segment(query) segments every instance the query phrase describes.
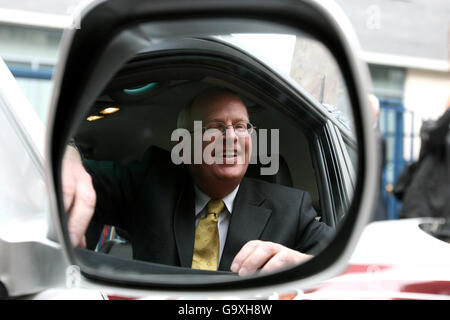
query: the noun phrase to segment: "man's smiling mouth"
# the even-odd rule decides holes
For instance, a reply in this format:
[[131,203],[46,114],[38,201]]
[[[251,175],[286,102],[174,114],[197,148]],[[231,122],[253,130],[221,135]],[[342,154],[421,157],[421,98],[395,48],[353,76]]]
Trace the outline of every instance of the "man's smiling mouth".
[[226,151],[228,152],[223,152],[218,154],[217,156],[219,157],[226,158],[233,158],[238,156],[239,155],[237,151]]

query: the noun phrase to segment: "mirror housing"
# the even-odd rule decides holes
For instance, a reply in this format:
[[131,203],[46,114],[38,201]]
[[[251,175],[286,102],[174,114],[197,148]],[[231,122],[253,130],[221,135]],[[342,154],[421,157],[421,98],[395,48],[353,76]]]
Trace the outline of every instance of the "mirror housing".
[[[50,203],[54,221],[48,235],[51,240],[59,240],[69,264],[77,264],[67,231],[61,187],[61,162],[66,145],[81,120],[80,114],[84,114],[100,94],[108,82],[124,63],[149,44],[148,39],[141,36],[135,26],[144,21],[160,22],[183,20],[187,17],[191,20],[215,17],[264,20],[307,32],[323,43],[334,55],[339,64],[346,83],[354,114],[359,153],[356,191],[348,214],[332,244],[319,254],[320,259],[314,259],[294,269],[258,278],[250,278],[228,283],[205,284],[200,283],[180,284],[146,283],[143,278],[137,277],[132,279],[101,273],[94,269],[83,272],[86,277],[111,283],[133,285],[165,290],[181,289],[209,291],[280,286],[293,281],[300,287],[330,276],[340,271],[344,266],[351,253],[364,226],[368,222],[375,202],[378,169],[377,158],[368,156],[376,153],[375,139],[367,106],[368,71],[356,56],[357,44],[353,31],[339,7],[328,1],[306,1],[272,0],[257,1],[245,0],[196,1],[178,0],[152,1],[126,0],[95,1],[82,12],[79,29],[68,30],[63,39],[60,58],[54,79],[54,89],[48,126],[46,163],[47,167],[47,181],[50,191]],[[162,28],[158,30],[163,34],[173,32]]]

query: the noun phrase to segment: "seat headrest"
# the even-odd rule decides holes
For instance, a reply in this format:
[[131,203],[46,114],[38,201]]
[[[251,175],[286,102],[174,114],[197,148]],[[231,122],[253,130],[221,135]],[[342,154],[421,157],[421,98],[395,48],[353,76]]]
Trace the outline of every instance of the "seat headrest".
[[250,164],[248,168],[245,176],[251,178],[259,179],[265,181],[282,185],[290,187],[293,187],[292,177],[288,166],[286,162],[283,157],[279,154],[279,168],[276,174],[270,175],[261,175],[261,168],[266,167],[270,167],[270,165],[263,165],[260,163],[254,164]]

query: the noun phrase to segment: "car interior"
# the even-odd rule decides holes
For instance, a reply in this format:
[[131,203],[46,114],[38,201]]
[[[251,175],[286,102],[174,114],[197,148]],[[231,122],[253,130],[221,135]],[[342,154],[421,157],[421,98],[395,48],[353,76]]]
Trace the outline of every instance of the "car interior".
[[[260,169],[263,165],[259,161],[249,166],[245,176],[304,190],[309,192],[318,215],[317,220],[321,220],[321,204],[319,196],[319,178],[314,163],[314,156],[310,145],[314,135],[309,127],[302,125],[308,122],[311,115],[305,113],[300,122],[277,106],[270,103],[263,92],[256,90],[248,91],[237,85],[234,76],[198,71],[178,69],[174,72],[171,68],[169,73],[161,72],[131,75],[124,77],[116,76],[93,105],[82,121],[74,137],[76,146],[85,158],[93,160],[104,160],[128,163],[140,159],[150,147],[157,147],[170,153],[176,142],[171,141],[171,134],[177,127],[178,112],[199,93],[209,87],[221,87],[229,89],[239,95],[247,107],[251,123],[256,126],[256,130],[267,129],[269,140],[271,129],[279,129],[279,170],[273,175],[260,175]],[[102,242],[98,248],[103,252],[113,254],[112,251],[117,251],[117,256],[129,256],[129,252],[111,244]],[[126,239],[128,235],[122,230],[115,230],[118,235]],[[105,238],[103,234],[99,233],[99,241]],[[104,110],[113,110],[117,112],[108,113]],[[95,121],[91,121],[93,116],[97,117]]]
[[[170,152],[176,142],[171,141],[171,133],[176,129],[177,116],[182,107],[189,103],[193,97],[205,89],[216,84],[205,79],[198,81],[175,81],[171,83],[162,84],[160,89],[156,83],[152,92],[142,93],[141,100],[136,99],[136,95],[130,97],[130,101],[124,101],[123,94],[120,101],[114,99],[114,94],[100,98],[91,113],[96,114],[95,110],[102,110],[108,107],[121,108],[118,112],[108,115],[95,121],[83,121],[75,138],[77,146],[86,158],[94,160],[108,160],[126,163],[139,159],[149,147],[155,146]],[[244,98],[249,114],[250,122],[260,129],[280,129],[280,141],[279,145],[280,161],[279,171],[273,175],[260,175],[261,163],[250,165],[246,176],[305,190],[311,193],[317,210],[319,206],[316,182],[311,156],[307,139],[302,131],[284,116],[272,108],[255,103]]]

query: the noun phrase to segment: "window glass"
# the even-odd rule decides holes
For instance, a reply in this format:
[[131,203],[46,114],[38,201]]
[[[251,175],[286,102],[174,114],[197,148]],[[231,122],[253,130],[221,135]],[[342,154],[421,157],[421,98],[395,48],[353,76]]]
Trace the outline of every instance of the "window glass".
[[228,36],[221,36],[220,38],[236,45],[254,55],[264,63],[278,72],[286,76],[305,90],[317,101],[322,104],[332,113],[347,127],[352,126],[352,113],[350,103],[343,78],[338,65],[329,51],[318,41],[308,37],[285,34],[235,34]]

